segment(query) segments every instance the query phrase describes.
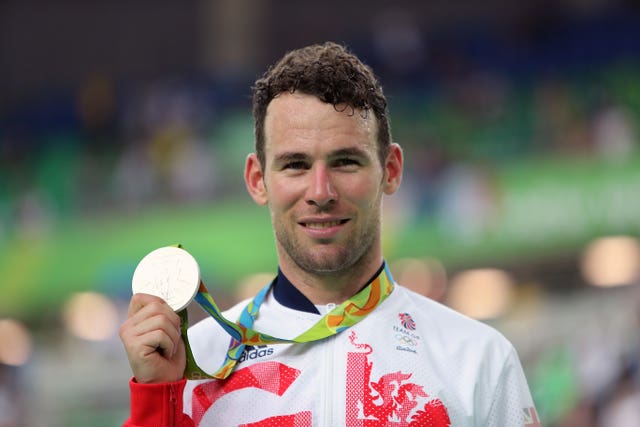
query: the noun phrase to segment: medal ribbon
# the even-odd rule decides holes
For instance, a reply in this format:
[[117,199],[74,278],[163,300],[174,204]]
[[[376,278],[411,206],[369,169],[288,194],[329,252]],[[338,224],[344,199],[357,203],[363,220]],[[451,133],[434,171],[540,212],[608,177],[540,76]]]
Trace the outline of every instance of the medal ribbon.
[[368,285],[355,295],[332,310],[306,331],[292,339],[284,339],[275,337],[255,331],[252,327],[260,307],[274,282],[272,282],[263,288],[244,309],[238,321],[233,323],[224,317],[203,283],[200,281],[200,287],[195,299],[202,308],[232,337],[225,360],[220,368],[214,374],[208,374],[197,365],[190,347],[187,334],[188,322],[187,309],[180,311],[182,337],[185,343],[187,358],[185,373],[187,379],[204,379],[208,378],[225,379],[231,374],[246,345],[252,346],[279,343],[302,343],[321,340],[345,330],[362,320],[389,296],[393,288],[393,280],[386,264],[379,275]]

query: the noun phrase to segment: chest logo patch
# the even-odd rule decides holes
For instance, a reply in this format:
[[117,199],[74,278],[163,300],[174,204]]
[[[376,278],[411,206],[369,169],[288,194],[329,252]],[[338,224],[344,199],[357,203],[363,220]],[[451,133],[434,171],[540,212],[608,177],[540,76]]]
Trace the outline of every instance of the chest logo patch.
[[415,322],[409,313],[399,313],[398,315],[401,323],[404,328],[411,331],[415,331],[416,329],[416,324]]

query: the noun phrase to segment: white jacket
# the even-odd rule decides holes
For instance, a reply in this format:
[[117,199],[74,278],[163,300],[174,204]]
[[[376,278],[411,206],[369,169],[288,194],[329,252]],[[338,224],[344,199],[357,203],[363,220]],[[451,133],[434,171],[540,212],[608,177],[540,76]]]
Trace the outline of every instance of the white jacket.
[[[280,344],[246,348],[234,373],[227,381],[188,381],[184,393],[184,411],[194,419],[196,425],[228,427],[237,426],[265,427],[270,426],[336,426],[357,427],[380,426],[532,427],[540,426],[524,374],[515,349],[500,333],[487,325],[468,318],[442,305],[396,285],[390,296],[367,317],[346,331],[321,341],[301,344]],[[254,326],[258,331],[283,338],[294,338],[317,322],[321,315],[283,306],[270,293],[261,307]],[[190,328],[189,337],[196,360],[205,371],[213,372],[221,365],[230,337],[209,317]],[[246,301],[223,314],[229,319],[237,319]],[[319,307],[323,312],[333,307]]]

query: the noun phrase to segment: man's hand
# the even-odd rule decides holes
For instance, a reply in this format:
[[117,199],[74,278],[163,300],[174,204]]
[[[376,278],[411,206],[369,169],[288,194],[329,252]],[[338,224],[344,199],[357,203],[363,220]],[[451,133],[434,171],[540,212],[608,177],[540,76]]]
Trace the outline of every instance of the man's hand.
[[151,383],[172,382],[182,379],[186,363],[185,346],[180,333],[180,318],[162,299],[155,296],[140,293],[133,295],[129,305],[128,318],[120,328],[119,334],[124,345],[133,374],[138,383]]

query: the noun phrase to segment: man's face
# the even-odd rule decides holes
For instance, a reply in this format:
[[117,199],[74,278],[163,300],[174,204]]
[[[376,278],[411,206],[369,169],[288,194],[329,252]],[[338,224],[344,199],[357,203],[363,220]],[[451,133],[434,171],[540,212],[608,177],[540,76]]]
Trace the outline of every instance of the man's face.
[[311,274],[332,274],[344,271],[358,263],[381,263],[380,235],[381,231],[381,199],[384,192],[393,193],[399,183],[402,159],[399,147],[393,147],[389,159],[383,168],[377,155],[376,120],[373,114],[364,115],[350,108],[340,111],[310,95],[284,93],[273,99],[268,108],[265,123],[265,165],[263,170],[255,159],[247,163],[246,177],[255,171],[253,182],[258,192],[250,191],[255,200],[269,206],[281,268],[298,267]]

